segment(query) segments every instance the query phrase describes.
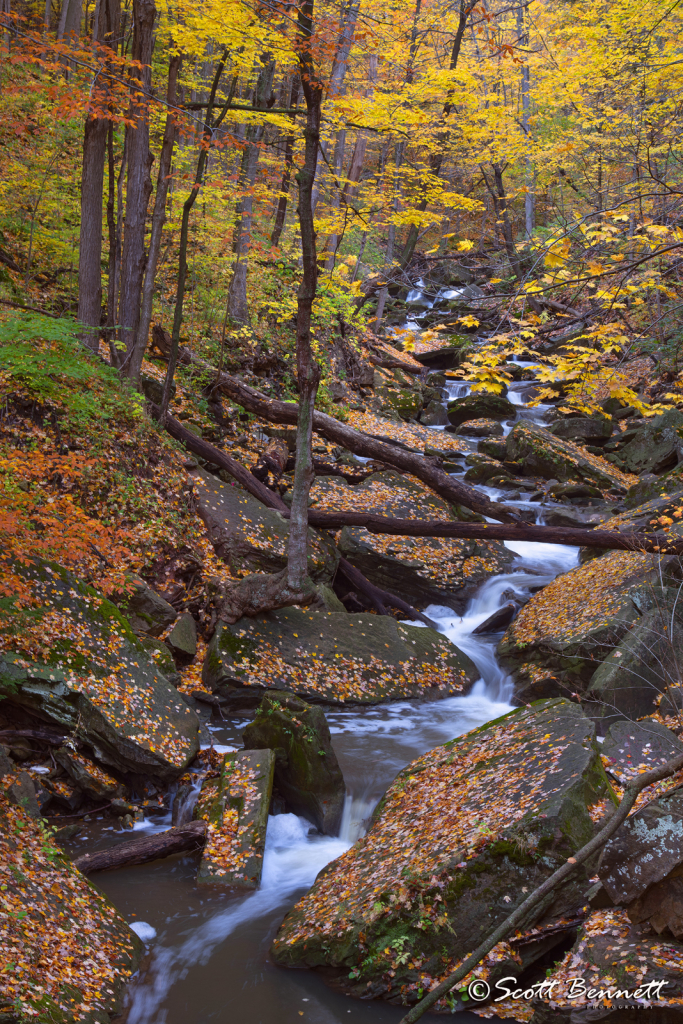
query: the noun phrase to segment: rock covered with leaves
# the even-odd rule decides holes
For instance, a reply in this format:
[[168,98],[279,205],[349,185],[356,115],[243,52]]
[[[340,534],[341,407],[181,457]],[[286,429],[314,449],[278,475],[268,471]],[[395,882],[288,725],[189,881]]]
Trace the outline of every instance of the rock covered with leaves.
[[208,688],[223,696],[232,707],[255,706],[268,689],[289,690],[306,700],[336,704],[372,704],[401,699],[437,699],[467,691],[480,675],[474,663],[444,636],[432,629],[400,624],[390,617],[367,614],[350,615],[345,612],[306,611],[292,607],[241,620],[231,625],[219,623],[207,650],[202,679]]
[[60,566],[37,560],[13,568],[19,584],[31,589],[31,602],[14,601],[12,614],[4,616],[0,644],[0,691],[9,705],[59,726],[85,742],[99,760],[124,773],[146,774],[169,780],[180,775],[199,750],[197,716],[158,669],[115,605]]
[[[376,809],[368,834],[321,872],[311,890],[286,917],[272,947],[276,961],[285,966],[334,968],[343,987],[366,998],[381,997],[405,1003],[415,1002],[419,991],[442,979],[536,887],[592,836],[595,828],[591,812],[600,811],[611,791],[596,747],[594,726],[575,704],[558,699],[519,709],[418,758],[399,774]],[[558,916],[577,905],[588,882],[583,867],[529,916],[527,927],[545,915]]]
[[0,786],[0,957],[0,988],[4,1020],[58,1021],[68,1024],[102,1024],[121,1011],[124,987],[137,967],[143,946],[103,894],[86,880],[53,843],[51,831],[16,804],[7,801],[6,791],[14,777],[5,775]]
[[276,754],[275,781],[278,792],[284,799],[287,810],[306,817],[324,834],[337,835],[340,827],[345,794],[344,779],[332,746],[329,727],[321,707],[309,705],[295,694],[274,691],[265,695],[253,720],[243,732],[244,749],[272,749]]
[[591,453],[567,439],[559,437],[532,421],[522,420],[513,427],[507,439],[507,462],[518,465],[518,471],[525,475],[539,476],[560,481],[579,479],[605,490],[615,489],[621,493],[636,482],[634,477],[624,473],[600,456]]

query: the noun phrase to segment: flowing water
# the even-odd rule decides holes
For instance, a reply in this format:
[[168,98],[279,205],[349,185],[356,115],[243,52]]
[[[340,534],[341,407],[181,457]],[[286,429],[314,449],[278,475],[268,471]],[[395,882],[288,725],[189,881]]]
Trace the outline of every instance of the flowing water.
[[[262,884],[257,892],[237,898],[195,884],[196,858],[188,856],[103,874],[95,879],[149,947],[149,955],[130,991],[127,1024],[299,1024],[343,1024],[397,1024],[404,1011],[383,1003],[356,1001],[327,987],[316,972],[283,970],[271,963],[268,950],[283,915],[310,886],[321,868],[344,851],[363,833],[370,813],[398,771],[420,754],[510,710],[513,685],[496,660],[495,647],[500,635],[474,637],[471,632],[511,597],[524,598],[576,564],[578,549],[516,541],[507,545],[516,555],[511,571],[484,582],[461,618],[447,607],[432,606],[425,611],[442,632],[473,659],[482,676],[468,695],[431,703],[405,702],[360,709],[335,709],[326,712],[348,790],[340,837],[318,836],[305,820],[288,813],[269,818]],[[241,746],[240,733],[249,718],[242,715],[211,726],[216,744]],[[90,847],[125,840],[130,834],[91,826],[84,840]],[[510,394],[524,416],[541,417],[544,410],[523,409],[524,387]],[[169,815],[137,824],[138,832],[169,827]],[[451,1017],[459,1024],[481,1020],[468,1012]],[[467,392],[467,384],[449,384],[451,397]],[[488,488],[493,498],[501,492]]]

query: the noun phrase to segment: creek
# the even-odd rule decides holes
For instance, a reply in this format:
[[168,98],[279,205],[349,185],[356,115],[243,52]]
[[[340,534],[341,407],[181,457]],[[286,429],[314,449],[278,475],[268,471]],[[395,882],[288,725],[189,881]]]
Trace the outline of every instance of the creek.
[[[281,969],[271,962],[268,949],[284,915],[313,882],[318,872],[362,835],[374,806],[400,769],[426,751],[511,710],[512,684],[496,660],[495,649],[501,634],[473,636],[472,631],[513,595],[522,600],[577,564],[578,549],[524,542],[509,542],[516,557],[510,572],[487,580],[471,600],[462,618],[446,607],[432,606],[425,611],[442,632],[473,659],[482,676],[468,695],[429,703],[403,702],[364,708],[326,710],[334,745],[348,787],[340,837],[320,837],[304,819],[285,813],[269,819],[262,884],[258,891],[238,898],[195,884],[197,858],[183,855],[149,865],[98,874],[94,879],[145,942],[149,953],[128,994],[127,1024],[295,1024],[397,1024],[405,1010],[377,1001],[362,1003],[326,986],[319,973]],[[106,820],[90,823],[75,843],[77,853],[129,839],[130,832],[114,830]],[[241,746],[240,733],[251,716],[244,714],[209,724],[217,748]],[[509,397],[519,406],[518,416],[542,417],[545,410],[524,408],[525,387],[512,390]],[[136,832],[157,831],[170,826],[170,814],[136,824]],[[468,1012],[449,1018],[460,1024],[482,1020]],[[449,397],[467,393],[467,384],[448,384]],[[541,507],[520,501],[509,504],[534,509],[542,522]],[[502,492],[489,488],[490,497],[498,498]]]

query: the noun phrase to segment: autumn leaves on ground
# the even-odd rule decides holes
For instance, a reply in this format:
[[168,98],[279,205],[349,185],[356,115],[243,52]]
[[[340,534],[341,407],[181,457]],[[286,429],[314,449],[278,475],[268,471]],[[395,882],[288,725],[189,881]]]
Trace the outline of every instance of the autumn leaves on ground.
[[[386,1000],[408,1015],[462,1012],[536,1024],[665,1024],[683,1019],[682,563],[673,544],[683,534],[683,375],[681,365],[680,11],[663,3],[454,3],[437,0],[165,3],[161,0],[16,2],[0,14],[0,1022],[122,1023],[145,950],[136,932],[96,886],[97,872],[183,853],[219,907],[259,888],[272,816],[297,814],[318,837],[340,835],[347,790],[326,715],[340,707],[370,727],[376,705],[435,708],[447,698],[481,697],[483,661],[503,677],[510,712],[407,760],[352,844],[287,909],[270,952],[277,969],[319,971],[335,990],[365,1000]],[[585,545],[550,573],[519,553],[526,528],[599,530],[615,549]],[[500,602],[459,648],[446,629],[496,585]],[[620,828],[584,856],[636,779],[658,768],[662,776],[642,790]],[[209,729],[241,715],[242,747],[218,754]],[[97,821],[113,831],[107,849],[87,850]],[[338,514],[334,529],[309,527],[310,510]],[[393,534],[394,520],[430,525],[423,535]],[[519,532],[512,546],[495,537],[496,521]],[[471,540],[470,524],[493,531]]]

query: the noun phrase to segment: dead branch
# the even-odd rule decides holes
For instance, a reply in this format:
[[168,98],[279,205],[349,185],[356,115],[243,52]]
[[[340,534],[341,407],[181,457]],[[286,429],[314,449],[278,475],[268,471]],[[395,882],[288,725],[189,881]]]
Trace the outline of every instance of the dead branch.
[[110,849],[82,855],[72,862],[83,874],[90,874],[94,872],[145,863],[180,852],[197,850],[203,847],[206,839],[207,822],[199,820],[152,835],[128,841]]

